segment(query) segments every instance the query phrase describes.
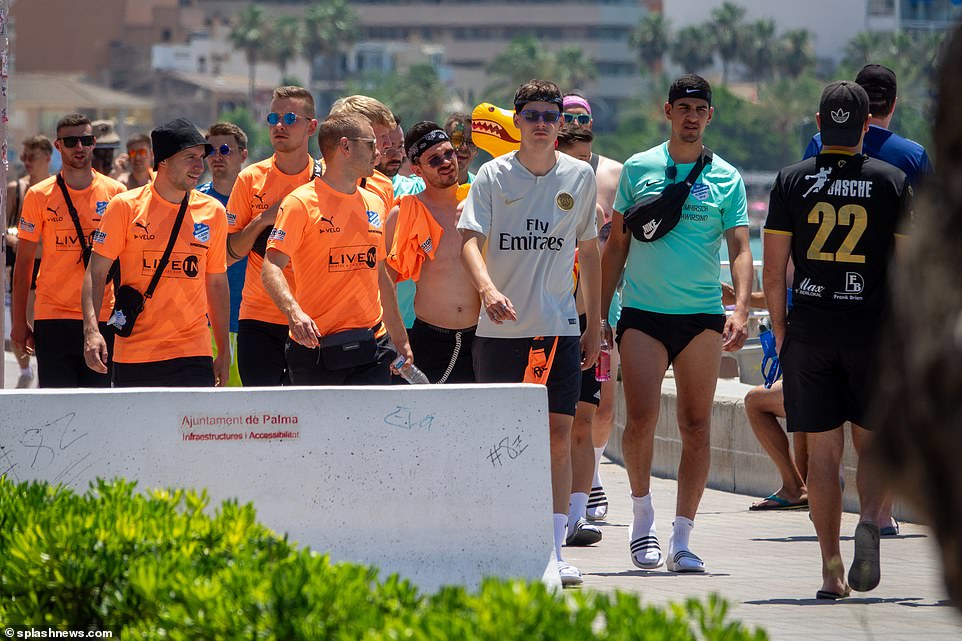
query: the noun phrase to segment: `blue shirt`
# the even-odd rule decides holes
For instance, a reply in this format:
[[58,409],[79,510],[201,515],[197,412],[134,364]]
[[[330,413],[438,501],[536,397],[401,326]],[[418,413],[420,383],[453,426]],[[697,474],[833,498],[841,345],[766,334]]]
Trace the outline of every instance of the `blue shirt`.
[[[246,256],[242,259],[227,267],[227,274],[230,294],[229,331],[233,333],[238,333],[238,324],[239,312],[245,280],[246,270],[248,260]],[[212,181],[197,186],[197,190],[213,197],[226,207],[230,194],[225,195],[218,192],[213,188]]]
[[[416,317],[414,309],[414,301],[416,293],[416,283],[410,279],[397,283],[397,295],[398,305],[405,327],[410,330]],[[415,195],[425,190],[425,184],[422,178],[414,176],[404,176],[397,174],[391,179],[394,190],[395,202],[403,195]]]
[[[655,242],[641,242],[632,237],[625,269],[625,281],[622,297],[624,306],[664,314],[723,314],[720,280],[720,242],[728,229],[748,225],[746,192],[742,178],[735,168],[715,154],[712,163],[706,166],[695,183],[683,207],[681,217],[675,228]],[[622,213],[643,197],[662,192],[667,184],[666,168],[675,164],[669,154],[666,142],[647,151],[636,154],[625,162],[616,194],[614,209]],[[685,180],[695,163],[676,164],[676,182]]]
[[395,201],[403,195],[413,195],[422,192],[425,188],[425,184],[423,179],[417,176],[403,176],[397,173],[392,179]]
[[[902,170],[906,175],[913,189],[917,189],[922,178],[927,175],[933,173],[934,169],[924,148],[919,143],[902,137],[887,129],[871,124],[864,137],[862,150],[867,156],[884,161]],[[822,145],[820,133],[816,133],[808,144],[804,154],[804,160],[822,152]]]

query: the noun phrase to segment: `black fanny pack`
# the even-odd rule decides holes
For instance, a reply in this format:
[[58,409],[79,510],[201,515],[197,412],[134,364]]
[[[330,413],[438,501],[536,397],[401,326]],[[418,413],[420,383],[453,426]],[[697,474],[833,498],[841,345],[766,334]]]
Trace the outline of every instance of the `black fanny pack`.
[[706,165],[712,162],[713,152],[705,146],[701,155],[684,181],[670,184],[660,193],[646,196],[624,212],[624,228],[631,231],[633,237],[642,242],[652,242],[661,238],[674,228],[680,220],[682,209],[691,191],[693,185],[700,175]]
[[374,335],[374,330],[370,328],[361,328],[342,331],[320,338],[320,356],[326,369],[331,370],[345,369],[375,363],[377,350],[377,342]]
[[167,246],[156,268],[153,276],[145,293],[141,294],[137,289],[129,285],[122,285],[115,288],[115,299],[113,311],[107,325],[113,327],[116,335],[123,337],[131,336],[137,318],[144,308],[146,299],[151,298],[167,265],[184,218],[190,197],[189,190],[185,195],[180,206]]

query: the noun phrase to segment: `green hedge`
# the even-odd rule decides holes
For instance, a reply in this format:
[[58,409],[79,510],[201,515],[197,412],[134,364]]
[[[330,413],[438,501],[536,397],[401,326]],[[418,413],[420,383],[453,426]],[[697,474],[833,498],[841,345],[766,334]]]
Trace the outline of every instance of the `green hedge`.
[[82,496],[64,488],[43,483],[15,484],[5,479],[0,482],[0,623],[75,629],[111,629],[125,639],[204,640],[265,640],[464,641],[630,639],[674,641],[693,639],[740,641],[767,639],[763,631],[748,631],[740,624],[726,621],[727,604],[716,598],[662,609],[642,606],[636,595],[617,592],[611,595],[584,591],[558,593],[537,582],[486,580],[476,592],[450,587],[428,596],[395,575],[380,580],[376,569],[348,563],[331,564],[326,556],[300,548],[256,522],[254,507],[228,500],[208,517],[206,493],[156,490],[141,494],[130,481],[98,481]]

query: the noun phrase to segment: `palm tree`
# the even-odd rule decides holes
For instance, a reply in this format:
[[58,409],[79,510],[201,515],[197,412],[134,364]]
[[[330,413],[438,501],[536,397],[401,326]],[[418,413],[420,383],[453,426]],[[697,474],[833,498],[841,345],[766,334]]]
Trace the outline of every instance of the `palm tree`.
[[811,34],[807,29],[789,30],[782,34],[780,44],[776,66],[781,74],[793,78],[797,78],[812,67],[815,61],[811,43]]
[[513,39],[504,50],[493,58],[486,68],[487,74],[496,80],[484,92],[491,96],[491,102],[506,100],[510,101],[517,87],[521,84],[533,78],[555,79],[557,70],[557,58],[542,47],[533,36],[524,36]]
[[579,45],[567,45],[558,50],[554,55],[554,73],[547,78],[557,83],[563,91],[567,91],[584,89],[586,84],[597,77],[597,69],[593,61],[587,58]]
[[858,69],[870,62],[877,62],[881,52],[884,50],[884,36],[877,32],[870,32],[867,31],[856,34],[845,47],[845,64],[853,68]]
[[243,51],[248,65],[248,77],[249,83],[248,94],[249,108],[254,111],[255,69],[259,55],[269,38],[269,30],[266,23],[264,10],[258,4],[251,4],[236,14],[236,22],[229,35],[229,39],[234,47]]
[[738,58],[741,45],[741,38],[743,34],[743,20],[746,12],[744,8],[731,2],[726,2],[712,11],[709,25],[712,30],[712,39],[722,61],[722,84],[727,84],[729,76],[730,64]]
[[696,72],[710,65],[713,59],[711,48],[705,45],[710,36],[708,25],[695,25],[681,28],[676,34],[670,46],[670,57],[687,72]]
[[640,21],[631,37],[631,44],[637,49],[640,58],[645,68],[652,71],[657,70],[664,55],[669,49],[669,22],[661,12],[649,12]]
[[341,69],[339,57],[342,52],[357,40],[359,36],[358,17],[345,0],[324,0],[310,6],[305,14],[304,23],[305,30],[304,51],[311,68],[311,83],[312,89],[316,81],[315,72],[319,57],[323,56],[323,63],[327,72],[328,90],[334,89],[333,84],[339,77]]
[[767,80],[771,75],[777,61],[778,41],[775,35],[775,22],[769,19],[762,19],[747,25],[743,29],[742,45],[739,57],[748,69],[758,88],[763,80]]
[[302,54],[304,38],[304,28],[303,23],[297,16],[280,16],[273,23],[271,30],[271,36],[267,45],[265,53],[266,58],[276,63],[280,70],[282,78],[287,77],[287,68],[290,62]]

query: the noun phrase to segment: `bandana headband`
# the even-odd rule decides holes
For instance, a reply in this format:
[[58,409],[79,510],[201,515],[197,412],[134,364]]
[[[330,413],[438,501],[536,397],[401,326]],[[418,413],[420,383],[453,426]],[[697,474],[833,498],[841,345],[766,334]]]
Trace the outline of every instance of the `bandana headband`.
[[425,134],[412,145],[409,148],[407,152],[409,158],[413,163],[417,163],[421,155],[431,147],[451,139],[443,129],[438,128],[430,131]]
[[565,96],[563,100],[563,108],[566,110],[572,107],[580,107],[586,110],[589,115],[591,115],[591,107],[587,101],[579,96],[571,95],[569,96]]

